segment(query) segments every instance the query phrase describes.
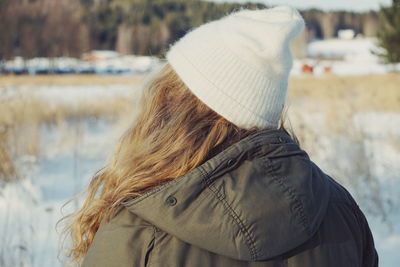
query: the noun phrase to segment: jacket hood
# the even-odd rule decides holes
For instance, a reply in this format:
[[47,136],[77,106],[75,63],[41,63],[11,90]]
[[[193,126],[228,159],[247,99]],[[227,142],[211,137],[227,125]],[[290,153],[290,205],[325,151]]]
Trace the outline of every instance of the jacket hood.
[[244,138],[226,149],[185,175],[156,188],[139,197],[128,201],[124,204],[128,210],[162,230],[183,241],[206,250],[238,260],[254,261],[267,260],[286,253],[310,239],[319,227],[325,214],[329,198],[328,180],[325,174],[316,166],[287,133],[281,130],[263,130]]

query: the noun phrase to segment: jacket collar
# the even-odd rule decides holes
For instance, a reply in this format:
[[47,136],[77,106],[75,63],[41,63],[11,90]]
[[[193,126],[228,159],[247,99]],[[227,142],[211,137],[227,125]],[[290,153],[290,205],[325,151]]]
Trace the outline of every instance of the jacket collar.
[[285,253],[308,240],[317,230],[325,213],[329,197],[326,175],[316,166],[287,133],[281,130],[270,130],[266,129],[248,136],[224,150],[187,174],[154,189],[137,198],[128,201],[124,204],[128,210],[171,235],[185,242],[215,253],[240,260],[252,261],[269,259]]

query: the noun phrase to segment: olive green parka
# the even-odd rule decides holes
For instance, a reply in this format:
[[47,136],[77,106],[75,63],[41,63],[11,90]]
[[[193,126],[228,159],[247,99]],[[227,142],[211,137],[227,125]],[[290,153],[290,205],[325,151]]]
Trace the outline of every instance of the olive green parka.
[[128,200],[112,220],[101,225],[83,262],[82,267],[126,267],[130,266],[195,267],[217,266],[226,267],[258,266],[273,267],[283,266],[298,267],[367,267],[378,266],[378,257],[371,232],[365,217],[348,191],[319,169],[291,137],[284,130],[262,130],[245,138],[234,144],[185,175],[156,188],[137,198]]

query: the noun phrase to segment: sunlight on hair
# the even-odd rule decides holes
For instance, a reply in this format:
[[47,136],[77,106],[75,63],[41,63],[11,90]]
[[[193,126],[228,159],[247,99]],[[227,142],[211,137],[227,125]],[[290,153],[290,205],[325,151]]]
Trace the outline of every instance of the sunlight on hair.
[[61,220],[67,223],[64,233],[65,237],[70,237],[72,245],[68,250],[67,255],[72,262],[80,262],[87,251],[101,223],[110,219],[117,213],[124,201],[141,195],[146,192],[171,180],[186,174],[223,150],[245,137],[260,130],[259,128],[243,129],[234,125],[203,104],[184,84],[170,66],[166,64],[148,85],[145,90],[141,100],[141,110],[136,121],[120,140],[109,163],[93,177],[87,190],[86,200],[81,208],[75,212],[66,216]]

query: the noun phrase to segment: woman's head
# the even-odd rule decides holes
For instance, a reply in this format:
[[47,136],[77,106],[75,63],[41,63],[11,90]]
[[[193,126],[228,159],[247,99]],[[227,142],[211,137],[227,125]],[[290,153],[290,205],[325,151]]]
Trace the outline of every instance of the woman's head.
[[[281,117],[287,84],[287,78],[291,65],[291,56],[287,46],[291,39],[305,26],[298,12],[286,7],[269,10],[241,11],[218,21],[204,25],[189,33],[173,46],[167,55],[168,62],[146,88],[142,100],[141,110],[134,124],[121,139],[110,162],[94,176],[87,190],[87,196],[82,208],[67,217],[70,223],[66,229],[70,232],[72,239],[70,254],[73,260],[79,261],[87,251],[101,222],[110,219],[119,209],[122,202],[141,194],[171,180],[186,174],[229,146],[243,138],[262,129],[284,127]],[[265,29],[273,34],[273,38],[265,35]]]

